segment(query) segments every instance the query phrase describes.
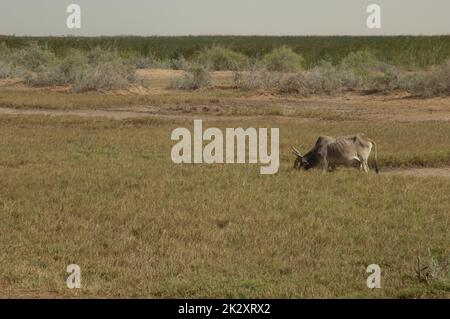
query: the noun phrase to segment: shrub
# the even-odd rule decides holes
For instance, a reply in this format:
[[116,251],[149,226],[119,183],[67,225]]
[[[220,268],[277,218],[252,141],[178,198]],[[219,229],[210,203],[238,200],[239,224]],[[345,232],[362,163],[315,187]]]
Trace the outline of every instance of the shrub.
[[368,70],[372,70],[378,66],[379,62],[375,56],[371,51],[365,50],[361,50],[363,51],[352,52],[342,59],[339,64],[341,68],[348,69],[358,73],[359,72],[365,74]]
[[235,72],[233,80],[235,87],[240,89],[247,90],[260,89],[271,90],[277,88],[282,78],[282,74],[275,72],[269,72],[264,69],[256,67],[251,70],[247,72]]
[[333,94],[341,92],[345,89],[349,89],[353,88],[354,84],[353,74],[351,73],[341,72],[336,68],[327,62],[321,62],[320,65],[309,71],[299,73],[291,76],[286,79],[280,84],[279,91],[282,93],[294,93],[306,96],[314,94]]
[[443,96],[450,96],[450,59],[441,65],[431,67],[429,70],[418,72],[406,77],[403,82],[403,87],[412,94],[418,96],[424,97]]
[[59,71],[58,67],[47,68],[47,69],[43,68],[40,72],[28,72],[25,76],[25,82],[29,85],[41,87],[42,86],[46,86],[61,85],[65,84],[65,79]]
[[354,73],[355,87],[362,88],[369,83],[374,72],[379,67],[380,63],[372,52],[366,50],[362,50],[364,51],[352,52],[347,56],[339,63],[338,68],[340,72]]
[[99,65],[105,63],[115,62],[120,60],[121,62],[122,60],[117,50],[113,49],[106,49],[99,46],[95,47],[95,48],[90,50],[86,55],[87,63],[90,65]]
[[190,69],[187,74],[180,78],[173,80],[169,86],[169,88],[173,89],[188,90],[195,90],[205,88],[211,85],[211,75],[205,67],[201,66],[197,66]]
[[102,63],[90,66],[77,73],[73,88],[75,92],[106,90],[122,88],[128,86],[136,80],[135,75],[135,69],[132,65],[121,62],[112,62],[108,63]]
[[97,90],[117,89],[127,86],[135,81],[135,70],[134,66],[124,60],[114,51],[106,51],[100,48],[96,48],[85,55],[76,50],[71,50],[64,59],[58,61],[52,65],[48,66],[40,66],[33,72],[28,73],[25,79],[26,83],[35,86],[72,85],[74,91],[79,92]]
[[0,60],[3,61],[9,60],[9,59],[11,55],[11,51],[7,46],[5,43],[1,42],[0,45]]
[[78,74],[83,71],[83,66],[76,67],[66,63],[67,62],[63,62],[55,66],[40,69],[38,72],[28,72],[25,76],[25,83],[34,86],[54,86],[72,84],[76,81]]
[[212,70],[240,70],[248,66],[248,58],[244,55],[227,48],[220,46],[214,46],[207,49],[203,49],[200,54],[198,58],[198,63],[203,65],[208,68]]
[[158,66],[159,62],[152,56],[147,56],[145,57],[141,57],[133,59],[132,63],[134,63],[137,69],[145,69],[154,68]]
[[0,79],[13,78],[19,78],[24,76],[26,72],[27,71],[23,68],[18,66],[16,66],[10,62],[3,60],[0,59]]
[[268,71],[287,72],[293,72],[300,71],[303,67],[304,60],[302,56],[294,52],[291,48],[283,46],[275,49],[270,53],[263,57],[263,62]]
[[55,55],[45,47],[38,45],[37,42],[31,42],[29,45],[16,51],[11,58],[13,63],[18,66],[21,66],[25,68],[30,71],[36,71],[40,68],[43,68],[54,63],[55,61]]
[[380,63],[376,68],[376,72],[370,75],[365,86],[368,89],[374,92],[379,92],[386,93],[398,90],[404,89],[407,82],[407,74],[403,71],[396,67],[385,63]]
[[137,69],[149,69],[156,68],[167,69],[171,68],[171,61],[169,60],[159,60],[152,56],[147,56],[145,57],[141,57],[135,58],[131,60],[131,63],[134,64]]
[[170,63],[170,68],[176,70],[187,70],[191,68],[191,66],[189,62],[184,58],[185,57],[181,55],[176,58],[171,60]]
[[17,65],[12,61],[13,53],[11,49],[7,47],[5,43],[0,43],[0,79],[11,78],[16,78],[24,76],[26,70],[22,67]]
[[13,77],[12,74],[14,73],[14,69],[13,65],[3,60],[0,60],[0,79],[8,78]]

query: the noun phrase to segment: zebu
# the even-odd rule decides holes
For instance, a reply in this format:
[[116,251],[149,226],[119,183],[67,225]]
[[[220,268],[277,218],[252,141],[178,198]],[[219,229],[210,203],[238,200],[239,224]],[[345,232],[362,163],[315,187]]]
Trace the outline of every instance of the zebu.
[[361,171],[368,173],[370,169],[368,164],[368,160],[373,147],[375,148],[375,170],[377,174],[379,171],[377,159],[377,144],[363,134],[337,137],[320,136],[311,150],[303,156],[297,148],[292,148],[293,152],[296,157],[294,165],[295,169],[308,169],[320,167],[327,171],[331,168],[334,169],[338,166],[353,166],[358,165]]

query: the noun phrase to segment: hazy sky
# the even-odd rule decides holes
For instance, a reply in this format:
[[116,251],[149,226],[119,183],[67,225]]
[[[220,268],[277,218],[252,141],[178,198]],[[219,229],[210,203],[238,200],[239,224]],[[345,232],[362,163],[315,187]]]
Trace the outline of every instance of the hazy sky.
[[[252,35],[370,35],[419,34],[429,35],[436,34],[450,34],[450,0],[259,0],[75,0],[0,0],[0,34],[33,35],[193,35],[215,34]],[[80,4],[82,12],[82,28],[78,30],[66,28],[66,6],[72,3]],[[382,28],[377,30],[366,28],[366,7],[372,3],[380,4],[382,11]]]

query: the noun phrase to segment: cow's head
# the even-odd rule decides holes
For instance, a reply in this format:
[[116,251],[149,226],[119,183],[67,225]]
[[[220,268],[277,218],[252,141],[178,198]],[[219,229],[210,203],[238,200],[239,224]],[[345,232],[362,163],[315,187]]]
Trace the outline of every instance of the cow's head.
[[292,168],[297,169],[305,168],[308,164],[309,164],[307,160],[304,156],[302,156],[299,150],[294,147],[292,147],[292,151],[295,157],[294,167]]

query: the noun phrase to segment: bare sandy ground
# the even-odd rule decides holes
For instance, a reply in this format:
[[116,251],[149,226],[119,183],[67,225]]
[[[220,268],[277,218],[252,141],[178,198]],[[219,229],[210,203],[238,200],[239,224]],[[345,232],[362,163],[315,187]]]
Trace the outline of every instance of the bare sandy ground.
[[150,107],[138,107],[119,109],[121,108],[109,109],[94,109],[66,110],[38,109],[23,109],[1,108],[0,106],[0,114],[13,115],[37,115],[60,116],[70,116],[93,117],[102,117],[119,120],[123,119],[155,115],[155,111]]

